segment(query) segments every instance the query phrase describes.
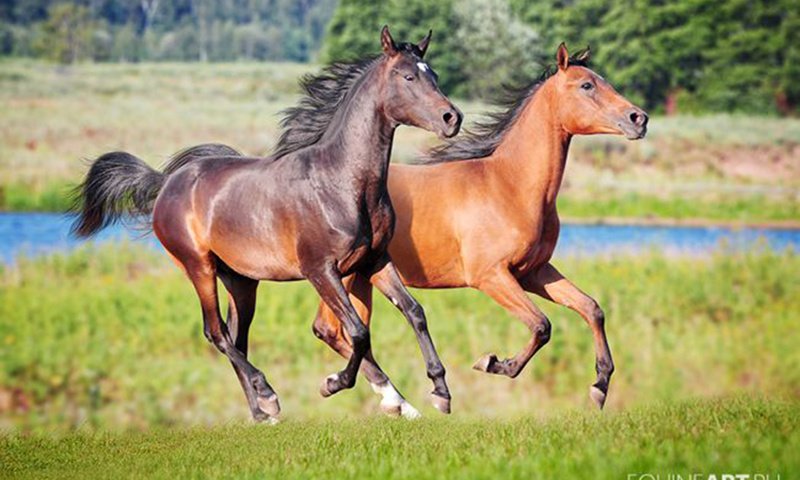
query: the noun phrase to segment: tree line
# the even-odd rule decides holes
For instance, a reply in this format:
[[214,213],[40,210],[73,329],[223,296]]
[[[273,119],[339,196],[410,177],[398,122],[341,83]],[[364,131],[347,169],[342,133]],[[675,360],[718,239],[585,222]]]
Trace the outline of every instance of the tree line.
[[531,82],[551,59],[558,44],[564,40],[573,51],[591,45],[594,68],[632,100],[649,109],[668,113],[681,112],[731,111],[794,115],[800,103],[800,11],[795,0],[679,0],[279,0],[6,0],[0,7],[0,55],[47,57],[64,63],[83,60],[108,61],[191,60],[204,61],[255,60],[328,61],[355,58],[377,52],[379,27],[389,23],[396,38],[419,40],[430,28],[435,32],[429,55],[447,94],[486,99],[498,95],[507,83]]
[[591,46],[593,67],[630,99],[650,110],[667,113],[730,112],[795,115],[800,104],[800,8],[795,0],[679,0],[389,0],[378,3],[367,0],[340,0],[323,45],[323,58],[331,59],[374,51],[374,32],[381,22],[388,22],[396,29],[398,38],[416,38],[432,27],[435,36],[430,48],[431,62],[439,72],[447,92],[481,98],[496,96],[506,83],[534,80],[544,65],[552,64],[557,45],[563,41],[573,50]]
[[5,0],[0,7],[0,55],[41,57],[64,63],[86,60],[101,61],[220,61],[243,60],[285,60],[302,62],[313,61],[324,36],[326,26],[336,6],[335,0],[17,0]]

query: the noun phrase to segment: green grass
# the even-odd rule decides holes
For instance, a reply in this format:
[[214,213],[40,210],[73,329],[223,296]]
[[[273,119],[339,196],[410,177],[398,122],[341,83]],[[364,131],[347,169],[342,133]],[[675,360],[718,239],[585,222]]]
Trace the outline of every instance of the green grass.
[[[162,255],[134,248],[105,248],[98,253],[89,250],[28,261],[7,269],[0,275],[0,428],[29,432],[73,429],[119,429],[206,425],[249,418],[241,390],[228,362],[204,338],[197,299],[188,281]],[[701,259],[663,256],[655,253],[637,257],[583,258],[556,261],[556,265],[605,308],[609,338],[617,367],[606,409],[615,412],[656,401],[753,393],[795,399],[800,393],[800,355],[797,326],[800,298],[796,294],[800,258],[792,253],[720,254]],[[537,300],[554,324],[553,338],[516,380],[482,374],[469,368],[487,350],[505,356],[521,350],[527,339],[526,328],[478,291],[463,289],[448,291],[414,291],[429,317],[429,328],[447,368],[456,414],[504,417],[523,414],[541,417],[564,408],[591,408],[586,390],[594,380],[594,354],[589,329],[574,312]],[[318,297],[306,283],[262,284],[251,339],[252,362],[263,370],[281,397],[286,419],[378,415],[377,399],[363,380],[354,389],[324,400],[317,394],[320,380],[345,364],[310,333]],[[437,415],[426,400],[430,387],[412,330],[390,304],[377,298],[372,337],[376,355],[400,390],[427,415]]]
[[372,479],[507,478],[530,479],[569,478],[624,479],[646,474],[668,478],[730,474],[769,474],[771,478],[790,478],[800,467],[800,424],[798,403],[767,402],[757,398],[735,397],[730,399],[662,404],[602,415],[579,412],[561,413],[543,421],[525,417],[504,420],[439,418],[407,422],[385,419],[287,422],[274,427],[233,425],[202,429],[157,430],[144,433],[76,434],[63,437],[9,436],[0,439],[0,458],[4,477],[11,478],[277,478],[355,478]]
[[628,478],[629,474],[667,475],[762,473],[789,478],[800,466],[800,355],[797,326],[800,298],[796,294],[800,257],[791,252],[716,253],[699,259],[658,254],[562,259],[555,264],[601,304],[607,313],[607,330],[617,366],[605,412],[597,413],[585,394],[595,375],[591,333],[574,312],[536,300],[554,323],[553,338],[516,380],[480,374],[469,367],[486,350],[505,355],[521,349],[527,339],[526,329],[480,293],[469,290],[413,292],[426,308],[430,330],[447,369],[455,413],[445,418],[426,403],[430,386],[412,331],[386,300],[376,300],[372,327],[374,352],[398,387],[425,415],[415,423],[385,418],[378,412],[377,399],[362,379],[354,389],[323,400],[316,391],[320,380],[344,364],[309,332],[317,297],[305,283],[262,284],[251,340],[251,360],[263,370],[281,397],[283,422],[277,426],[251,425],[242,392],[226,359],[204,340],[198,305],[189,282],[160,254],[125,244],[27,260],[0,269],[0,477],[7,478],[484,478]]
[[789,194],[776,197],[769,197],[762,195],[751,195],[744,197],[717,195],[706,195],[699,198],[676,195],[667,197],[628,192],[612,195],[607,193],[593,196],[588,192],[572,196],[564,195],[558,198],[559,213],[563,216],[578,219],[612,217],[635,219],[657,218],[682,220],[689,219],[698,219],[720,221],[763,222],[791,220],[800,222],[800,204]]
[[[249,154],[268,154],[279,135],[279,112],[297,101],[297,80],[302,74],[318,70],[316,66],[279,63],[207,64],[87,64],[65,67],[35,61],[0,59],[0,176],[0,210],[32,211],[63,210],[69,202],[65,193],[82,178],[86,168],[82,160],[113,150],[127,150],[158,166],[174,152],[192,144],[214,141],[229,144]],[[797,192],[800,187],[800,119],[759,118],[730,115],[698,117],[652,118],[647,139],[635,143],[611,136],[580,137],[573,142],[562,194],[562,214],[575,217],[706,217],[711,219],[753,221],[797,219]],[[394,161],[408,161],[437,141],[433,135],[418,129],[400,128],[394,147]],[[476,120],[488,109],[484,104],[456,99],[470,123]],[[621,184],[634,184],[637,198],[632,202]],[[763,186],[765,193],[753,194],[734,187]]]

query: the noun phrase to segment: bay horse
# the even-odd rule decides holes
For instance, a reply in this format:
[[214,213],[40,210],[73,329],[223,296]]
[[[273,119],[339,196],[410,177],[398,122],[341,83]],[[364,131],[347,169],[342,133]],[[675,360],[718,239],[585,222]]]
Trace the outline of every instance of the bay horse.
[[[492,353],[479,358],[474,369],[515,378],[538,350],[550,340],[551,325],[547,318],[525,293],[530,292],[579,312],[592,330],[596,355],[596,382],[590,387],[590,397],[602,410],[614,366],[604,327],[605,317],[597,302],[569,281],[550,263],[559,235],[560,223],[555,204],[563,176],[570,142],[574,135],[607,134],[623,135],[632,141],[646,136],[648,115],[616,92],[610,84],[587,67],[589,49],[571,58],[563,42],[556,53],[557,69],[550,70],[510,101],[506,109],[472,131],[433,150],[419,165],[391,165],[388,186],[398,221],[389,250],[405,285],[420,288],[473,287],[485,293],[528,327],[532,335],[523,350],[512,358],[500,360]],[[323,303],[313,324],[316,335],[342,355],[349,356],[350,346],[335,315]],[[355,274],[345,282],[362,319],[368,324],[371,312],[371,287],[366,278]],[[386,397],[404,400],[375,364],[365,363],[363,371],[372,384],[388,385],[379,391]]]
[[[419,44],[395,43],[387,27],[381,29],[382,54],[352,64],[338,63],[326,68],[320,75],[303,79],[304,97],[283,119],[284,130],[273,155],[265,158],[243,158],[237,152],[204,145],[181,152],[160,173],[129,153],[109,152],[95,160],[78,192],[78,216],[72,231],[85,238],[126,215],[151,216],[151,226],[157,238],[192,282],[201,303],[205,337],[229,359],[245,393],[254,420],[276,422],[280,409],[277,395],[261,372],[247,360],[248,333],[255,309],[257,287],[260,280],[286,281],[307,279],[345,329],[352,347],[344,370],[324,378],[320,391],[324,397],[353,386],[362,360],[373,363],[369,333],[349,299],[341,279],[356,274],[368,280],[400,309],[415,331],[433,385],[432,400],[435,407],[449,414],[450,398],[443,367],[429,335],[423,310],[404,286],[386,250],[396,222],[387,189],[387,176],[394,131],[401,124],[419,127],[448,138],[458,134],[463,115],[438,88],[436,74],[423,59],[430,40],[430,32]],[[222,321],[218,305],[217,278],[221,280],[230,298],[227,322]]]

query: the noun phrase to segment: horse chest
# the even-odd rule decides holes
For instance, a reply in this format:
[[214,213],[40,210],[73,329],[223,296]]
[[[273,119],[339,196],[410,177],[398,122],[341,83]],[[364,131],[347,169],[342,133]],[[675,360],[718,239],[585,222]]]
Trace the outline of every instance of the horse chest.
[[392,237],[394,232],[394,228],[395,218],[393,209],[388,201],[383,201],[370,210],[370,225],[372,239],[371,246],[373,250],[381,253],[385,252]]
[[372,208],[367,208],[360,216],[356,233],[349,243],[350,246],[340,262],[340,271],[345,272],[356,270],[363,264],[373,262],[385,253],[392,236],[394,225],[394,215],[390,205],[382,202]]

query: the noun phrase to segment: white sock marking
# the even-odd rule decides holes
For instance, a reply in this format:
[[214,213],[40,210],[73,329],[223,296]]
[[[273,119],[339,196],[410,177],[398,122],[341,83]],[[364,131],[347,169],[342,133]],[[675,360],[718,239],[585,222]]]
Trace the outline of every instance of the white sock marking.
[[374,384],[370,384],[374,392],[382,396],[381,404],[382,406],[391,407],[399,406],[402,417],[409,419],[419,418],[421,415],[411,404],[406,401],[390,382],[382,386]]

